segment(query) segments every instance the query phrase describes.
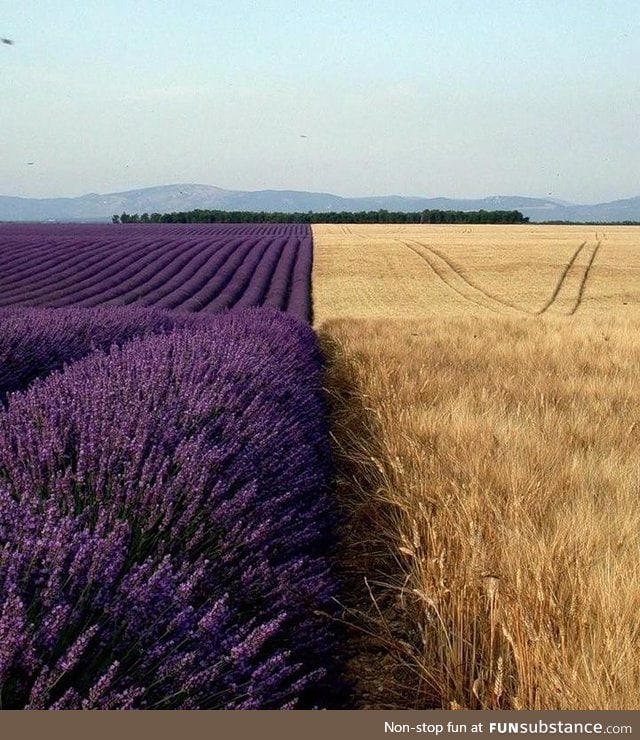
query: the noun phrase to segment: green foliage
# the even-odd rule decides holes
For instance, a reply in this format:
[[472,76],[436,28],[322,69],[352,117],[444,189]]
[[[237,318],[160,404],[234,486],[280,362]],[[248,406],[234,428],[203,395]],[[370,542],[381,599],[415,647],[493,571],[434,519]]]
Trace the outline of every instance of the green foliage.
[[114,223],[177,223],[337,223],[360,224],[376,223],[393,224],[414,224],[418,223],[441,224],[507,224],[528,223],[530,219],[517,210],[509,211],[459,211],[434,209],[417,212],[393,212],[382,209],[377,211],[347,212],[310,212],[302,213],[235,211],[196,209],[191,211],[166,213],[121,214],[113,217]]

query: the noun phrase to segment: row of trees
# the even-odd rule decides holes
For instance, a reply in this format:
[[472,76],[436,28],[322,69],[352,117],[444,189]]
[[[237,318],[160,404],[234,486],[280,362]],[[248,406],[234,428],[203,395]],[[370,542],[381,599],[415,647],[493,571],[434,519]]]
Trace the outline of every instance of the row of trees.
[[129,214],[113,215],[112,223],[290,223],[409,224],[423,223],[432,224],[507,224],[528,223],[529,219],[517,210],[509,211],[460,211],[435,209],[418,212],[394,212],[385,210],[356,212],[312,212],[300,213],[232,211],[198,209],[186,212]]

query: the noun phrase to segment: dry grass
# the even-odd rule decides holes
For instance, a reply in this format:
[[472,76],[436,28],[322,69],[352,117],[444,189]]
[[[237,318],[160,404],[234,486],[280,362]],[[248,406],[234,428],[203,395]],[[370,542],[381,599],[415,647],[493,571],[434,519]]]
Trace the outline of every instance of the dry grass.
[[330,318],[438,318],[456,316],[507,314],[522,317],[541,312],[569,314],[579,302],[580,315],[640,316],[638,289],[640,282],[640,231],[639,227],[540,226],[536,225],[504,226],[368,226],[314,225],[314,311],[317,325]]
[[[627,235],[602,240],[576,311],[582,277],[571,283],[571,266],[549,310],[538,313],[554,294],[559,274],[585,238],[573,230],[545,251],[561,255],[549,270],[520,255],[531,282],[547,280],[544,290],[521,277],[499,285],[500,260],[482,269],[472,262],[473,244],[440,251],[486,293],[516,305],[499,311],[461,297],[467,306],[447,305],[443,292],[409,291],[413,257],[403,278],[401,259],[390,258],[390,274],[365,294],[359,288],[373,262],[383,272],[385,237],[344,254],[316,240],[315,316],[348,316],[324,322],[319,330],[329,361],[327,385],[332,401],[341,500],[348,514],[349,562],[356,591],[349,605],[349,621],[368,637],[363,644],[368,653],[353,663],[361,681],[363,706],[559,709],[640,709],[640,367],[640,304],[637,256]],[[392,305],[395,293],[400,309],[379,320],[381,306]],[[373,248],[364,268],[355,253]],[[432,237],[424,234],[405,239],[425,243]],[[445,285],[452,305],[460,294]]]

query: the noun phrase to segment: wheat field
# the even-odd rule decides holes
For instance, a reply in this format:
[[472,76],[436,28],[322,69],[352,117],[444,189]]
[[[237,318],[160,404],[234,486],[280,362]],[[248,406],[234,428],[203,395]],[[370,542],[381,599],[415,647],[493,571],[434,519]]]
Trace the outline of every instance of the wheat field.
[[315,321],[317,325],[330,318],[440,318],[444,316],[505,315],[520,317],[550,314],[627,318],[640,315],[638,296],[640,281],[640,228],[630,226],[581,226],[501,225],[497,226],[343,225],[313,226],[315,247],[313,280]]
[[351,667],[361,707],[537,709],[640,709],[640,324],[640,229],[631,227],[331,226],[315,228],[314,316],[328,359],[326,386],[331,402],[340,499],[344,512],[345,569],[351,586],[343,610],[356,646]]

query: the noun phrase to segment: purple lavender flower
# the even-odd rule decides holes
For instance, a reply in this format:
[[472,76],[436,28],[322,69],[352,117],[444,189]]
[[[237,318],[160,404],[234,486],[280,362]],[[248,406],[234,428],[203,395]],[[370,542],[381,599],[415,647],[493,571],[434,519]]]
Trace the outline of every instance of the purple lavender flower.
[[3,708],[283,708],[327,705],[334,677],[330,673],[338,639],[330,618],[336,586],[331,570],[335,517],[331,495],[330,447],[321,384],[321,358],[313,331],[302,322],[279,311],[251,309],[212,316],[157,335],[136,338],[107,352],[99,350],[9,397],[7,409],[0,412],[0,691]]
[[218,311],[229,308],[265,305],[287,311],[305,320],[310,320],[310,284],[312,253],[311,227],[300,224],[130,224],[126,228],[109,224],[6,224],[0,226],[0,307],[24,306],[63,307],[69,306],[132,305],[191,311]]

